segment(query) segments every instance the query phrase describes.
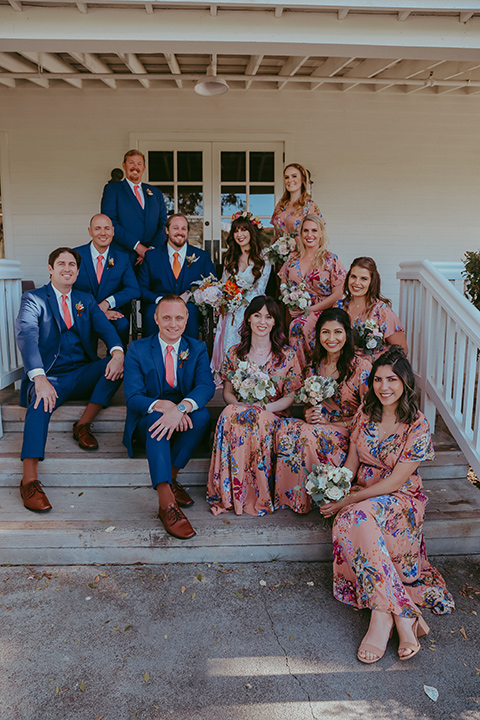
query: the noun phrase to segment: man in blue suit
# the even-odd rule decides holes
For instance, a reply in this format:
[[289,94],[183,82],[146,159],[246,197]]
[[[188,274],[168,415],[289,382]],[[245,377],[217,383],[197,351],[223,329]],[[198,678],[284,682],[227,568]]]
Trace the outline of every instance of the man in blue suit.
[[[25,507],[35,512],[46,512],[52,508],[37,477],[38,461],[44,458],[49,423],[52,411],[68,400],[89,400],[81,418],[73,425],[73,437],[84,450],[98,449],[98,442],[91,432],[91,424],[102,408],[108,405],[120,384],[123,373],[124,352],[119,337],[91,295],[72,289],[77,278],[80,257],[75,250],[62,246],[50,254],[48,264],[51,282],[39,289],[23,293],[16,325],[17,344],[22,355],[25,370],[21,387],[20,400],[26,411],[21,458],[23,462],[23,475],[20,490]],[[102,360],[97,357],[96,349],[98,335],[102,338],[111,354]]]
[[205,343],[183,335],[187,324],[188,314],[185,302],[176,294],[161,298],[155,312],[155,321],[158,332],[152,336],[131,342],[125,360],[125,395],[128,408],[123,442],[132,457],[132,443],[135,438],[145,445],[152,483],[157,492],[159,503],[159,516],[167,532],[180,539],[190,538],[196,533],[179,506],[187,507],[194,503],[186,491],[176,480],[179,469],[185,466],[204,436],[209,423],[209,414],[205,405],[213,397],[215,390]]
[[188,312],[188,320],[185,332],[189,337],[199,339],[199,312],[198,307],[188,301],[192,284],[196,281],[211,274],[215,276],[215,269],[209,254],[205,251],[187,243],[188,239],[189,226],[188,219],[181,212],[168,217],[166,229],[168,239],[166,245],[150,251],[146,256],[138,275],[142,301],[143,335],[150,335],[155,332],[156,325],[154,318],[155,306],[159,299],[166,294],[171,293],[180,295],[187,304]]
[[124,157],[123,166],[125,173],[125,179],[120,182],[107,183],[104,188],[101,203],[101,213],[107,215],[113,222],[115,231],[114,242],[130,254],[130,259],[137,264],[141,263],[150,248],[159,247],[164,244],[166,239],[165,228],[167,213],[163,196],[159,188],[141,182],[142,177],[145,170],[145,156],[138,150],[128,150]]
[[129,304],[133,299],[141,297],[137,280],[128,255],[123,251],[111,248],[114,231],[111,221],[106,215],[98,214],[92,217],[88,231],[92,242],[75,248],[81,257],[79,272],[74,288],[82,291],[91,293],[96,299],[100,308],[113,325],[125,348],[129,339],[129,323],[130,311]]

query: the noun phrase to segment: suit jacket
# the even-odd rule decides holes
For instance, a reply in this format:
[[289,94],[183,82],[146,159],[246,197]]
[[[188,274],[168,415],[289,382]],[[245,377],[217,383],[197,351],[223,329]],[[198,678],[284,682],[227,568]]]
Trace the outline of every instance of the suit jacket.
[[194,256],[198,259],[190,263],[185,259],[179,277],[175,279],[168,255],[167,245],[148,251],[139,271],[138,276],[142,300],[149,303],[155,303],[157,297],[170,293],[181,294],[191,288],[192,283],[211,274],[215,275],[215,268],[209,254],[205,251],[194,246],[187,244],[186,256],[190,257]]
[[159,247],[166,242],[165,226],[167,217],[167,212],[162,192],[156,187],[142,183],[145,205],[143,209],[125,179],[121,182],[107,183],[104,188],[101,203],[101,212],[110,218],[115,228],[114,241],[128,251],[133,251],[135,244],[139,242],[148,247]]
[[[171,389],[166,384],[164,363],[158,335],[154,335],[147,338],[131,342],[127,352],[124,368],[124,385],[127,408],[127,414],[123,442],[132,457],[132,437],[140,419],[146,414],[152,402],[162,398],[165,392]],[[201,409],[214,396],[215,388],[205,342],[182,336],[179,347],[179,355],[185,351],[189,355],[182,361],[178,360],[177,371],[177,384],[182,397],[190,397]]]
[[98,304],[110,296],[114,296],[116,303],[115,309],[119,310],[133,299],[140,297],[140,289],[128,254],[120,250],[110,247],[102,275],[100,285],[97,280],[96,271],[91,254],[91,242],[76,248],[81,257],[81,261],[78,278],[74,286],[75,289],[90,293],[95,297]]
[[[21,386],[20,399],[22,405],[27,406],[27,392],[29,381],[26,373],[37,368],[43,368],[47,375],[59,355],[63,322],[61,317],[57,299],[51,282],[41,288],[27,292],[22,295],[21,303],[15,326],[17,343],[24,363],[24,375]],[[112,325],[101,310],[92,295],[72,289],[71,299],[73,319],[86,354],[93,361],[98,360],[96,349],[98,335],[103,339],[108,348],[115,346],[123,347],[121,341]]]

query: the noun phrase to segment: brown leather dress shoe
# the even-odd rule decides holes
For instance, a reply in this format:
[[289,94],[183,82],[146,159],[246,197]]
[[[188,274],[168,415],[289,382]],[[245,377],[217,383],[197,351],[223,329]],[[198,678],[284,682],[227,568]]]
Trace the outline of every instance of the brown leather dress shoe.
[[81,448],[89,451],[98,449],[98,442],[94,435],[92,434],[91,429],[92,426],[89,422],[78,426],[78,422],[73,425],[73,437],[79,444]]
[[188,539],[192,537],[196,534],[187,518],[177,505],[176,503],[171,503],[165,508],[159,507],[158,517],[160,518],[167,532],[178,539]]
[[188,507],[194,504],[194,501],[183,486],[174,479],[172,482],[172,490],[176,501],[179,506],[184,507]]
[[42,488],[40,481],[38,479],[30,482],[25,485],[20,484],[20,492],[25,508],[35,512],[48,512],[52,507],[45,493]]

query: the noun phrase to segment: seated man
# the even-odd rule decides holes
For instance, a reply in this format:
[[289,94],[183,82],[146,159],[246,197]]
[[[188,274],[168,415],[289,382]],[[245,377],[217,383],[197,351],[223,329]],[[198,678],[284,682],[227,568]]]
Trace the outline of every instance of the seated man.
[[111,248],[114,231],[112,223],[106,215],[98,214],[92,217],[88,231],[92,241],[87,244],[75,248],[81,257],[81,261],[78,277],[73,289],[91,293],[96,299],[100,308],[112,323],[125,348],[129,339],[130,309],[129,304],[133,299],[141,297],[137,280],[128,255],[120,250]]
[[123,442],[132,457],[132,441],[136,439],[145,444],[152,484],[157,491],[159,502],[159,517],[168,533],[181,540],[196,535],[190,523],[178,506],[188,507],[193,501],[186,491],[176,480],[179,469],[185,466],[204,436],[209,423],[209,412],[204,406],[214,395],[215,389],[206,348],[203,342],[183,336],[189,316],[185,302],[178,295],[165,295],[158,304],[154,316],[158,332],[153,336],[132,342],[129,347],[125,362],[125,393],[127,404],[127,415]]
[[[23,476],[20,489],[25,508],[38,512],[47,512],[51,506],[37,478],[38,461],[44,458],[49,423],[52,411],[68,400],[90,400],[83,413],[73,427],[73,436],[84,450],[98,449],[98,443],[92,434],[90,425],[102,408],[107,406],[122,381],[124,354],[118,335],[91,295],[71,289],[77,279],[80,257],[75,250],[62,246],[50,254],[48,264],[51,281],[41,288],[24,293],[16,323],[17,343],[23,359],[25,373],[21,387],[20,400],[26,411],[21,458],[23,462]],[[103,359],[97,358],[96,349],[98,335],[103,339],[111,355]]]
[[155,307],[160,298],[166,294],[173,293],[181,296],[187,304],[188,312],[188,320],[185,332],[187,336],[198,339],[199,335],[199,312],[198,307],[188,301],[189,293],[192,283],[211,274],[215,275],[215,268],[208,253],[197,247],[187,244],[189,228],[188,220],[183,214],[177,213],[168,218],[166,227],[167,237],[166,245],[148,252],[140,269],[138,276],[142,300],[143,337],[156,333],[156,324],[154,319]]

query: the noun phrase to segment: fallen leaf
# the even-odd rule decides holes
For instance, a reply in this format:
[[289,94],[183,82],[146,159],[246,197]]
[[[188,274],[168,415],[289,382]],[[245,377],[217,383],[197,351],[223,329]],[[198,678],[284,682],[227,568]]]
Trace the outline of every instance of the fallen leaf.
[[97,584],[100,582],[100,577],[98,574],[94,579],[94,583]]
[[79,493],[78,492],[78,497],[80,497],[84,494],[83,491]]
[[435,687],[424,685],[423,684],[423,688],[425,693],[432,701],[436,702],[438,699],[439,695],[438,691]]
[[115,530],[116,528],[116,526],[109,526],[109,527],[105,529],[105,532],[109,533]]
[[93,720],[101,720],[106,716],[103,714],[98,716]]
[[292,634],[289,638],[290,643],[292,641],[294,636]]
[[[108,577],[108,573],[105,571],[103,571],[99,573],[99,576],[102,577]],[[103,715],[102,717],[104,717]]]
[[89,587],[94,589],[95,587],[96,586],[92,583],[88,583],[88,585]]
[[351,697],[350,693],[346,692],[347,696],[351,698],[352,696]]
[[265,587],[267,584],[265,580],[260,580],[259,582],[260,586]]
[[246,689],[251,689],[252,687],[252,685],[248,683],[245,686]]
[[222,522],[225,524],[230,525],[231,523],[231,521],[224,519],[222,519]]
[[79,689],[83,692],[85,692],[86,688],[85,682],[83,680],[80,682]]
[[122,592],[123,593],[119,593],[119,596],[122,598],[124,598],[128,596],[128,593]]
[[264,630],[260,627],[259,628],[259,632],[262,632],[263,634]]
[[131,625],[127,625],[124,630],[124,632],[126,632],[130,630],[133,626]]
[[238,598],[243,599],[244,599],[244,598],[243,594],[238,591],[235,591],[235,594]]
[[113,630],[118,631],[119,631],[119,628],[118,627],[112,626],[113,628]]
[[148,671],[145,671],[144,675],[144,679],[145,683],[148,683],[150,678]]
[[467,641],[468,638],[464,627],[463,625],[460,629],[460,632],[462,635]]
[[306,584],[309,586],[314,586],[314,582],[312,581],[308,581]]
[[181,592],[182,594],[185,593],[186,589],[186,587],[184,586],[181,587]]
[[58,695],[60,691],[58,684],[55,689],[55,694]]
[[202,576],[200,572],[197,576],[197,580],[200,582],[202,582]]
[[196,593],[194,592],[191,597],[191,599],[194,599],[196,597]]

